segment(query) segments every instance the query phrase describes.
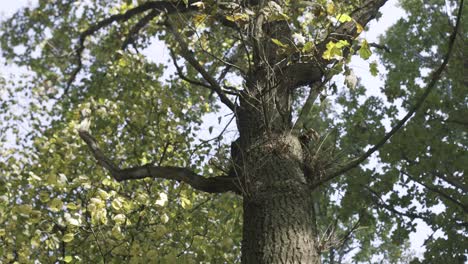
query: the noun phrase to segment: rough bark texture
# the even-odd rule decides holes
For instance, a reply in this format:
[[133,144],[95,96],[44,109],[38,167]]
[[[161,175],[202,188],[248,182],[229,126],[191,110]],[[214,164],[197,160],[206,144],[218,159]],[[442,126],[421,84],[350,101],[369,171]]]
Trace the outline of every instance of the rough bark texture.
[[268,139],[260,140],[251,146],[250,150],[246,154],[246,162],[244,162],[244,175],[246,182],[246,186],[244,198],[244,220],[242,256],[242,263],[320,263],[320,256],[314,244],[315,232],[313,225],[314,220],[312,212],[313,206],[309,188],[301,166],[302,154],[301,146],[297,138],[291,135],[285,134],[281,135],[273,135]]
[[[240,97],[240,107],[236,112],[240,137],[236,144],[237,153],[232,153],[237,172],[242,179],[242,189],[244,200],[244,216],[242,254],[242,263],[249,264],[304,263],[320,263],[320,255],[314,244],[315,235],[313,213],[313,203],[309,184],[303,169],[303,153],[300,141],[292,132],[292,93],[297,86],[311,83],[321,78],[321,71],[310,69],[309,73],[301,77],[297,70],[288,65],[288,61],[277,45],[271,42],[272,37],[286,43],[292,38],[290,28],[285,21],[267,22],[260,12],[249,30],[253,46],[253,59],[255,67],[249,73],[246,82],[246,89]],[[260,6],[266,4],[261,1]]]

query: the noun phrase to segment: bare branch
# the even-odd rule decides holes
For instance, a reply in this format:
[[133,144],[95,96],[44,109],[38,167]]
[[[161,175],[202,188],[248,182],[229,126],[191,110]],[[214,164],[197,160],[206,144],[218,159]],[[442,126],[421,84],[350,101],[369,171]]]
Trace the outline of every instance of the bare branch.
[[177,58],[172,49],[169,49],[171,58],[172,58],[174,66],[175,66],[177,73],[177,74],[181,79],[186,81],[192,84],[204,87],[209,89],[212,90],[212,87],[209,85],[198,80],[194,80],[187,77],[183,72],[182,68],[178,65],[177,60]]
[[294,125],[293,124],[293,129],[299,129],[303,128],[304,123],[306,119],[310,114],[314,103],[321,92],[322,92],[324,84],[328,82],[331,78],[330,76],[323,81],[313,83],[310,87],[309,94],[304,104]]
[[85,141],[98,163],[110,172],[113,178],[118,181],[142,179],[148,177],[153,178],[168,179],[186,183],[193,187],[195,189],[210,193],[221,193],[231,191],[236,193],[240,193],[240,190],[237,185],[238,181],[236,177],[222,176],[207,178],[201,176],[195,173],[189,168],[166,166],[155,166],[151,164],[136,167],[121,169],[114,164],[110,159],[106,157],[99,147],[97,142],[93,136],[84,130],[80,130],[79,133],[80,137]]
[[179,44],[181,51],[181,55],[184,59],[188,61],[190,65],[198,71],[202,76],[210,85],[212,90],[219,96],[221,101],[229,108],[235,113],[236,106],[227,96],[223,91],[221,87],[217,81],[202,67],[198,60],[194,57],[193,53],[189,50],[188,45],[186,42],[174,26],[170,22],[168,18],[165,23],[166,26],[173,35],[175,39]]
[[368,43],[369,46],[372,47],[383,50],[389,53],[391,53],[391,51],[386,45],[375,43],[371,42],[373,43]]
[[458,12],[456,25],[452,34],[451,35],[449,42],[448,50],[441,65],[436,70],[432,72],[432,76],[423,94],[403,118],[376,144],[362,155],[351,160],[343,165],[331,170],[325,173],[327,176],[317,182],[317,186],[331,180],[356,167],[364,161],[386,143],[395,133],[401,129],[404,125],[422,105],[427,97],[434,88],[446,66],[451,56],[457,34],[460,24],[464,0],[461,0]]

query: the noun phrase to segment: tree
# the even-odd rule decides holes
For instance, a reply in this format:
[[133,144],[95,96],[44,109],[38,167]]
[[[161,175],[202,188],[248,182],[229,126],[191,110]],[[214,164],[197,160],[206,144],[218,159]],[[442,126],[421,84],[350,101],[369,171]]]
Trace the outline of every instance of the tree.
[[[463,1],[401,1],[402,7],[410,14],[389,30],[377,45],[359,37],[369,22],[377,17],[386,0],[320,1],[129,1],[40,1],[38,6],[23,9],[2,24],[2,54],[11,63],[29,68],[30,74],[18,82],[3,80],[4,94],[2,106],[2,141],[7,142],[16,134],[17,145],[3,151],[0,167],[2,183],[0,209],[0,254],[7,262],[19,261],[109,263],[156,261],[162,263],[321,263],[337,263],[352,250],[355,261],[372,261],[379,257],[393,263],[406,258],[408,234],[414,230],[418,218],[440,233],[427,238],[424,261],[461,263],[466,260],[467,186],[465,178],[467,95],[462,40],[466,37]],[[379,53],[388,72],[382,98],[366,95],[366,88],[360,85],[350,63],[353,54],[369,60],[372,46]],[[155,64],[146,51],[157,38],[168,47],[175,70],[172,76],[163,75],[168,66]],[[219,118],[219,131],[203,127],[204,116],[215,113]],[[377,170],[365,162],[373,153],[382,168]],[[377,74],[377,63],[369,62],[369,72]],[[201,130],[214,136],[207,140],[198,136]],[[228,134],[230,123],[236,124],[237,134]],[[346,76],[347,89],[338,80],[340,75]],[[401,120],[396,118],[399,110],[407,112]],[[386,120],[392,124],[391,129],[384,129]],[[402,107],[391,104],[398,99]]]

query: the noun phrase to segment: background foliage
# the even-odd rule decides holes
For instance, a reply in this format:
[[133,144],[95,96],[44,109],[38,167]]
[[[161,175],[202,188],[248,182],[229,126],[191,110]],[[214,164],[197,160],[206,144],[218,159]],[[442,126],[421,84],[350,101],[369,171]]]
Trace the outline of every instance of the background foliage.
[[[1,24],[2,55],[11,63],[28,68],[26,76],[1,76],[0,139],[0,257],[1,261],[25,263],[36,259],[46,264],[58,261],[92,263],[139,263],[157,259],[161,263],[239,262],[242,212],[240,198],[231,193],[215,195],[198,192],[183,183],[154,179],[120,182],[114,180],[97,164],[76,132],[83,115],[92,115],[91,130],[107,153],[123,167],[148,163],[192,167],[196,172],[213,177],[226,169],[227,141],[202,125],[208,112],[220,117],[218,132],[227,121],[215,97],[206,89],[199,89],[175,75],[163,74],[171,70],[140,53],[158,38],[177,51],[178,43],[160,28],[161,19],[154,19],[132,40],[128,36],[143,15],[111,25],[87,40],[81,70],[73,83],[69,79],[80,62],[74,56],[80,33],[110,14],[123,13],[141,2],[92,0],[88,1],[42,1],[36,6],[23,9]],[[467,253],[467,185],[466,178],[468,95],[465,75],[466,59],[463,52],[467,23],[465,10],[462,28],[451,60],[436,88],[416,115],[375,157],[382,169],[375,169],[372,162],[322,187],[315,210],[318,215],[325,263],[337,263],[344,255],[363,262],[382,258],[391,263],[409,261],[408,235],[415,230],[418,221],[423,221],[435,231],[425,242],[424,261],[428,263],[463,263]],[[328,83],[321,103],[315,105],[307,125],[319,131],[320,157],[336,162],[361,151],[381,138],[388,123],[395,123],[399,112],[407,110],[422,92],[429,71],[437,67],[446,51],[448,35],[452,32],[457,5],[455,1],[423,1],[403,0],[400,5],[408,14],[387,31],[379,42],[391,51],[377,50],[386,71],[382,96],[366,96],[367,87],[359,85],[350,90],[337,77]],[[214,58],[232,53],[238,43],[213,19],[217,11],[214,4],[204,0],[206,7],[189,16],[181,14],[175,22],[193,49],[205,51],[198,58],[208,71],[218,75],[223,68]],[[296,8],[297,12],[288,13],[301,36],[318,38],[338,14],[348,12],[357,1],[317,1],[318,9]],[[366,59],[370,50],[361,39],[351,44]],[[241,24],[246,14],[233,13],[224,17]],[[327,57],[343,56],[341,48],[330,47]],[[233,70],[228,80],[236,87],[240,73]],[[347,56],[339,72],[351,76]],[[185,75],[196,80],[197,74],[187,66]],[[211,141],[200,138],[200,132],[213,135]],[[370,64],[371,72],[376,75],[375,65]],[[122,49],[126,40],[133,44]],[[301,92],[296,101],[305,100]]]

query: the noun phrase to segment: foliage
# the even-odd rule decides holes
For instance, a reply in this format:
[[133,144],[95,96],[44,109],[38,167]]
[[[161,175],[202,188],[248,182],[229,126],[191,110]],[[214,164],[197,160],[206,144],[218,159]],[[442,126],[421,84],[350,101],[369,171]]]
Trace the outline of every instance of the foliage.
[[[220,106],[245,91],[246,73],[254,58],[234,28],[242,31],[257,14],[263,14],[269,23],[285,22],[293,31],[291,40],[278,35],[263,42],[292,64],[297,56],[303,64],[324,60],[327,80],[320,91],[321,102],[312,106],[300,131],[316,131],[313,149],[321,167],[332,166],[360,154],[384,136],[388,122],[397,123],[398,111],[408,111],[421,94],[431,77],[428,72],[438,67],[448,49],[447,39],[453,30],[458,2],[402,0],[401,5],[409,15],[389,29],[380,43],[392,52],[376,49],[387,71],[382,96],[366,96],[367,89],[354,80],[349,90],[335,76],[342,74],[350,76],[350,59],[355,54],[366,60],[372,56],[371,45],[364,38],[330,39],[330,29],[349,26],[359,34],[366,25],[353,17],[353,11],[365,1],[281,1],[270,1],[261,8],[241,6],[241,1],[167,1],[166,13],[151,8],[152,1],[39,1],[38,5],[23,9],[1,24],[2,55],[9,63],[28,68],[25,76],[1,78],[0,137],[0,261],[26,263],[32,260],[48,263],[59,261],[78,263],[139,263],[157,260],[161,263],[239,263],[242,231],[242,199],[234,193],[211,194],[195,190],[187,182],[150,178],[119,182],[96,161],[78,132],[89,120],[89,129],[104,152],[122,168],[147,165],[185,167],[209,179],[229,171],[229,143],[237,137],[225,132],[224,126],[230,122]],[[332,263],[352,251],[353,260],[364,262],[382,258],[392,264],[407,258],[408,237],[420,220],[444,234],[426,239],[424,261],[428,263],[462,263],[467,253],[467,184],[463,174],[466,168],[468,99],[464,74],[463,40],[467,32],[460,32],[450,61],[435,89],[414,117],[375,156],[374,160],[324,184],[315,191],[318,237],[324,263]],[[163,65],[146,55],[152,44],[157,42],[170,48],[175,67]],[[295,115],[300,116],[307,88],[300,87],[294,97]],[[217,127],[206,128],[206,116],[215,116]],[[369,61],[369,73],[377,75],[377,63]],[[100,29],[96,26],[110,16],[116,19]],[[127,14],[146,6],[147,10],[131,15]],[[194,55],[202,71],[189,60]],[[464,10],[463,29],[468,27]],[[381,169],[373,168],[377,160]]]

